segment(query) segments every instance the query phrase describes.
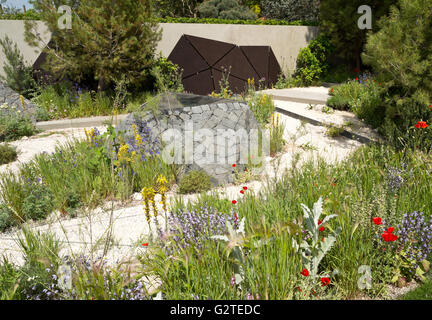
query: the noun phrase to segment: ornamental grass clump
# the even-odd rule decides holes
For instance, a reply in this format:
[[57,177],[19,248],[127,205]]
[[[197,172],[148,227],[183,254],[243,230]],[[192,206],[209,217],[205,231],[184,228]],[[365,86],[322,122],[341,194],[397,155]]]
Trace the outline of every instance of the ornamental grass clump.
[[15,147],[13,147],[7,144],[0,144],[0,165],[7,164],[16,160],[18,155]]

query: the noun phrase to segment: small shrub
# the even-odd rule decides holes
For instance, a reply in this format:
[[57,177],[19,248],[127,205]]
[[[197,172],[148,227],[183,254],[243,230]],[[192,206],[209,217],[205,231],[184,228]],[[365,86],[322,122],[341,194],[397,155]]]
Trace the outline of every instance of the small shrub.
[[249,95],[246,99],[252,112],[253,112],[256,119],[261,126],[264,127],[270,122],[271,117],[275,110],[275,106],[271,95],[263,94],[258,94],[254,92]]
[[179,193],[184,194],[193,193],[197,193],[207,191],[211,188],[211,183],[210,178],[205,172],[197,170],[193,170],[186,174],[181,180],[179,184]]
[[353,112],[361,119],[375,128],[383,124],[385,113],[385,109],[383,105],[385,90],[373,79],[369,75],[365,74],[357,78],[359,80],[351,80],[346,83],[336,87],[332,88],[331,95],[327,102],[327,105],[333,108],[341,110],[348,110]]
[[164,57],[160,56],[157,60],[151,71],[152,76],[155,78],[155,85],[156,89],[160,92],[172,91],[177,92],[183,92],[184,89],[182,83],[182,71],[179,66],[173,63]]
[[[0,107],[0,141],[0,142],[17,140],[24,136],[31,136],[37,132],[37,130],[32,121],[29,117],[18,110],[13,106],[9,108],[7,105],[0,106]],[[7,108],[12,109],[2,114],[1,109]]]
[[7,164],[16,160],[17,158],[17,153],[16,148],[12,147],[7,144],[0,144],[0,165]]
[[26,196],[23,200],[22,208],[25,219],[28,220],[32,219],[35,220],[40,220],[46,218],[52,211],[54,207],[52,196],[47,187],[40,183],[36,181],[36,182],[29,181],[25,186],[25,190]]
[[0,204],[0,232],[3,232],[11,227],[15,224],[15,222],[13,218],[13,213],[11,209],[5,204]]
[[311,41],[308,46],[300,51],[297,60],[297,64],[296,68],[295,77],[299,79],[303,84],[307,86],[312,84],[319,80],[323,76],[327,73],[329,66],[327,62],[328,56],[333,50],[331,45],[327,37],[323,36],[319,36]]

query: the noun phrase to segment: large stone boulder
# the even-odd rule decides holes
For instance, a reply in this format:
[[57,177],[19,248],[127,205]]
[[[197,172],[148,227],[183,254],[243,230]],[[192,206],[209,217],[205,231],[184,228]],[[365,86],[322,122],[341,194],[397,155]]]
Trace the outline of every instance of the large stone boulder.
[[[228,183],[233,181],[233,163],[239,171],[247,161],[252,141],[256,142],[259,125],[246,102],[241,101],[181,93],[166,93],[141,106],[141,112],[131,114],[117,126],[117,131],[123,131],[128,135],[132,135],[132,124],[147,125],[152,133],[161,143],[162,154],[167,159],[183,166],[185,172],[192,170],[203,170],[210,176],[214,185]],[[174,148],[177,153],[171,153]]]

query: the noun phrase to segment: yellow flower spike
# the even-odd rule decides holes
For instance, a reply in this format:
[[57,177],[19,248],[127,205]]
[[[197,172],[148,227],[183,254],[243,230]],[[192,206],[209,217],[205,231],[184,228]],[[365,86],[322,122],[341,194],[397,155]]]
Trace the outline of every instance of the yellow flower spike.
[[26,108],[25,107],[24,98],[21,94],[20,96],[20,100],[24,111]]
[[134,124],[133,123],[132,128],[134,136],[138,134],[138,131],[137,126],[138,125]]

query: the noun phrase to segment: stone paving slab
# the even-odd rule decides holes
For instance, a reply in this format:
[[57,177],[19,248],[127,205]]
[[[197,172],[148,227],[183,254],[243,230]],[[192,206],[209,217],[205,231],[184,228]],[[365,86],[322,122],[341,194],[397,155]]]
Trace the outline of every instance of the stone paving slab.
[[52,130],[74,128],[84,128],[97,127],[103,125],[104,122],[113,120],[114,122],[118,121],[119,122],[124,119],[129,115],[127,114],[121,114],[113,118],[113,116],[97,116],[93,117],[72,119],[56,120],[37,122],[36,125],[37,128],[43,130]]

